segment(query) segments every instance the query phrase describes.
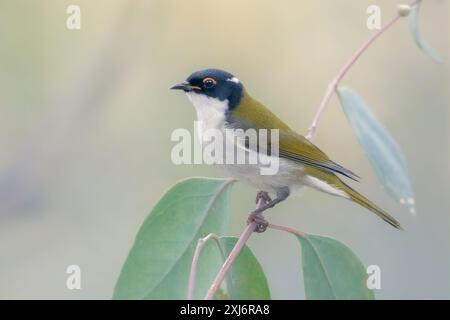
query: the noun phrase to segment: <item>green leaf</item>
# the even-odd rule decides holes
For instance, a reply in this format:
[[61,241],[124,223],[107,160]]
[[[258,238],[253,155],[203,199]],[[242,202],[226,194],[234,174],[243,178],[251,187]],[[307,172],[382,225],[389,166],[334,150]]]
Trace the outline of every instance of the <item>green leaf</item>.
[[[227,292],[230,299],[235,300],[270,300],[270,293],[266,277],[261,266],[252,252],[246,245],[241,250],[238,256],[234,262],[226,278]],[[230,254],[238,239],[234,237],[221,237],[219,243],[225,258]]]
[[302,263],[306,298],[312,300],[350,299],[369,300],[375,299],[373,291],[368,289],[366,283],[368,276],[363,265],[360,261],[348,247],[337,241],[326,237],[310,235],[306,235],[303,237],[297,236],[300,242],[302,249]]
[[[198,178],[192,178],[181,182],[172,187],[162,198],[148,216],[138,232],[133,246],[123,267],[114,291],[113,299],[186,299],[187,286],[192,258],[198,239],[210,233],[223,234],[228,224],[229,198],[233,180]],[[222,263],[222,258],[220,251],[214,243],[210,242],[206,244],[199,260],[198,273],[194,298],[202,298]]]
[[419,30],[419,14],[421,3],[423,1],[419,1],[416,6],[413,7],[409,15],[409,26],[410,32],[418,48],[419,48],[426,54],[432,58],[435,62],[439,63],[443,63],[443,60],[439,53],[424,40],[421,36]]
[[415,213],[414,198],[412,189],[408,173],[406,161],[398,145],[381,123],[379,123],[361,97],[350,88],[343,87],[338,89],[338,95],[344,111],[349,121],[379,180],[389,194],[399,202],[408,206],[411,213]]

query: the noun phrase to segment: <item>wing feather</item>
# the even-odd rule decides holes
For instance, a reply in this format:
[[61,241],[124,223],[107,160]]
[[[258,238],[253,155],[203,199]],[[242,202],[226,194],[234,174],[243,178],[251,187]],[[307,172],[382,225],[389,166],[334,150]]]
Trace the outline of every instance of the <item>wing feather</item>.
[[[279,156],[299,163],[333,173],[338,173],[356,181],[359,179],[358,175],[329,159],[327,155],[303,136],[290,129],[284,122],[263,105],[251,97],[244,91],[243,97],[238,107],[227,114],[227,127],[246,130],[251,128],[256,129],[279,129]],[[258,150],[260,151],[267,148],[262,148],[258,144]],[[267,141],[270,143],[270,133]]]
[[327,171],[343,175],[358,182],[360,177],[348,169],[329,159],[326,154],[304,137],[292,131],[290,132],[280,132],[280,137],[279,154],[280,156],[297,162],[315,167]]

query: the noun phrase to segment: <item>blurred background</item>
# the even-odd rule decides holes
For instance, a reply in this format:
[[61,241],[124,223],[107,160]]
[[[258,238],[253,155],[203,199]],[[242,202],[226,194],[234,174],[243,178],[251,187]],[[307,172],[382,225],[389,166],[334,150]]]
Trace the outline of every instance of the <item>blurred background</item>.
[[[245,83],[248,90],[300,132],[306,132],[327,85],[343,63],[372,32],[366,28],[367,6],[380,5],[382,23],[395,15],[397,1],[351,0],[216,1],[134,0],[67,1],[63,0],[0,0],[0,298],[109,299],[121,268],[140,225],[163,193],[179,179],[197,175],[219,177],[222,173],[208,166],[174,166],[170,159],[172,131],[177,128],[193,129],[194,109],[183,95],[167,89],[196,70],[214,66],[231,71]],[[412,215],[383,192],[335,97],[318,128],[316,142],[331,158],[358,173],[363,179],[357,188],[402,222],[406,231],[400,232],[350,202],[309,190],[270,211],[269,220],[310,233],[330,236],[347,244],[366,265],[377,264],[382,270],[381,288],[375,295],[385,299],[414,298],[450,298],[450,188],[449,65],[438,65],[416,48],[409,34],[406,20],[400,22],[380,39],[354,67],[343,82],[357,90],[396,139],[408,160],[417,201],[417,217]],[[251,237],[250,245],[266,270],[273,298],[280,299],[303,299],[299,245],[293,237],[274,231]],[[449,62],[449,2],[442,0],[425,1],[421,13],[421,33]],[[255,189],[237,183],[233,195],[233,210],[229,235],[237,235],[244,228],[247,213],[254,207]],[[80,265],[82,272],[82,290],[66,289],[66,267],[72,264]],[[66,9],[71,3],[81,7],[81,30],[66,29]]]

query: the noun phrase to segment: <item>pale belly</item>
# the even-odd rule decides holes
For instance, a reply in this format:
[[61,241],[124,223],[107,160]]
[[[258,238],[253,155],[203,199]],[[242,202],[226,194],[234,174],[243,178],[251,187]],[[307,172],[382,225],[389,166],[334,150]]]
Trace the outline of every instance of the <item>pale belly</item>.
[[[238,147],[230,143],[224,146],[223,164],[215,164],[216,167],[224,171],[227,175],[256,188],[256,189],[265,191],[276,194],[279,189],[287,187],[293,192],[307,184],[307,180],[303,181],[306,178],[304,174],[304,168],[301,164],[282,158],[267,157],[266,154],[264,160],[259,161],[260,156],[251,150],[245,152],[246,160],[245,164],[237,164],[236,158],[230,163],[226,158],[226,153],[236,154]],[[253,155],[253,159],[259,159],[256,163],[248,161]],[[267,172],[269,167],[272,168],[271,172]]]
[[[275,174],[262,174],[262,169],[268,167],[267,163],[267,159],[261,163],[251,164],[247,162],[244,164],[231,164],[226,162],[226,156],[224,154],[223,163],[214,165],[225,171],[227,175],[254,187],[259,190],[266,191],[273,194],[277,194],[281,189],[289,188],[290,194],[297,194],[304,186],[308,186],[318,190],[335,196],[348,197],[346,193],[315,177],[306,174],[305,167],[301,164],[281,157],[276,159],[272,159],[272,161],[278,161],[277,169]],[[254,156],[254,151],[247,151],[248,156],[251,152]],[[231,151],[225,147],[226,153]]]
[[288,160],[280,159],[278,172],[273,175],[261,175],[261,165],[255,164],[243,164],[239,165],[235,164],[216,165],[221,169],[225,171],[228,175],[254,187],[259,190],[275,193],[281,188],[288,187],[293,191],[300,188],[304,185],[303,181],[302,167],[298,165],[293,164]]

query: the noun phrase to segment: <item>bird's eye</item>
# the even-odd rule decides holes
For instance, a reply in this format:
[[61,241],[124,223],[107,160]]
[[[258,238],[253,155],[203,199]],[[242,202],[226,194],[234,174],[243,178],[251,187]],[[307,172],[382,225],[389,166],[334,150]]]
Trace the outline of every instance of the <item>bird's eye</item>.
[[206,89],[209,89],[214,87],[217,83],[217,81],[215,79],[208,77],[204,79],[203,80],[203,84]]

